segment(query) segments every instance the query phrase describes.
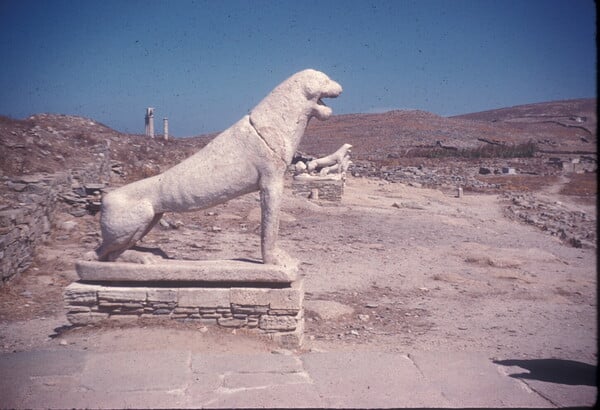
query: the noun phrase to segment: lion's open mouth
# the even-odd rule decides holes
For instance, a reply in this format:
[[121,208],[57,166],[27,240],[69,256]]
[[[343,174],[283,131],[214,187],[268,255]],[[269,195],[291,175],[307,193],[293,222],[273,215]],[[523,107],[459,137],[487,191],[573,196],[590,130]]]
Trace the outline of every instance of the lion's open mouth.
[[320,97],[317,102],[317,104],[322,106],[326,106],[326,105],[322,100]]

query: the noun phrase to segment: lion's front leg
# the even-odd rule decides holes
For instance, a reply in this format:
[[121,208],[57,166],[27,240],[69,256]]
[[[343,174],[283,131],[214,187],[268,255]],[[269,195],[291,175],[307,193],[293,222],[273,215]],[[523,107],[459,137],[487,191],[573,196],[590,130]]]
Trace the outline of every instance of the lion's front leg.
[[283,177],[271,178],[265,181],[261,181],[260,197],[261,199],[261,249],[264,264],[286,265],[289,261],[289,256],[277,247],[277,237],[278,237],[280,209],[283,192]]

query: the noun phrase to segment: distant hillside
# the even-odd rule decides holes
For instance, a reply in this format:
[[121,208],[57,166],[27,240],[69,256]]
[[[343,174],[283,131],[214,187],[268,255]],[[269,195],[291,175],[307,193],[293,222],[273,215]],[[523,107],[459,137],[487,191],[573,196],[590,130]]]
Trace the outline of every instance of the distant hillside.
[[[356,159],[382,160],[391,157],[410,157],[416,150],[476,148],[488,144],[515,144],[534,141],[540,150],[551,153],[569,152],[595,154],[597,141],[596,99],[585,99],[525,105],[447,118],[419,110],[398,111],[376,114],[354,114],[334,116],[326,121],[312,120],[300,145],[299,150],[312,155],[326,155],[336,150],[345,142],[353,145],[352,156]],[[123,169],[126,181],[157,173],[179,162],[205,145],[215,134],[186,138],[172,139],[166,142],[158,138],[150,139],[142,135],[123,134],[91,119],[68,115],[38,114],[22,120],[0,116],[0,175],[17,175],[77,168],[106,155]]]
[[[558,101],[523,105],[457,116],[453,118],[495,123],[499,122],[511,124],[526,132],[539,132],[543,130],[552,135],[563,135],[567,138],[574,135],[596,141],[597,135],[597,99],[575,99],[571,100]],[[564,129],[570,129],[566,133]]]
[[378,114],[355,114],[335,116],[324,122],[312,120],[299,149],[311,154],[323,154],[331,152],[346,142],[354,145],[353,155],[360,158],[377,157],[391,153],[402,154],[413,148],[438,146],[462,148],[472,148],[485,144],[494,143],[513,144],[533,141],[537,143],[540,149],[550,151],[573,151],[596,152],[597,132],[596,99],[583,99],[525,105],[447,118],[430,113],[416,110],[406,111],[394,111]]
[[0,175],[18,175],[45,172],[50,173],[67,169],[77,169],[107,156],[115,163],[119,163],[127,180],[132,180],[153,174],[184,159],[206,144],[207,138],[191,139],[172,139],[166,142],[160,139],[151,139],[142,135],[123,134],[91,119],[76,116],[53,114],[37,114],[22,120],[0,116]]
[[597,127],[597,99],[575,99],[568,100],[522,105],[456,116],[451,118],[491,122],[503,122],[527,124],[553,123],[559,126],[579,128],[585,130],[590,134],[595,134]]

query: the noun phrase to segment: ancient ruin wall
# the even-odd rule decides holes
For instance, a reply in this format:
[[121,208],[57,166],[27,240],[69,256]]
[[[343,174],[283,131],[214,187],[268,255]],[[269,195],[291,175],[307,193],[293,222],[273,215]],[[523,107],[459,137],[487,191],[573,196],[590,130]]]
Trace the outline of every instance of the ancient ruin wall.
[[30,267],[34,257],[36,246],[49,237],[59,204],[63,201],[73,206],[73,216],[81,216],[88,212],[85,210],[86,200],[78,198],[73,192],[73,186],[77,187],[93,182],[107,182],[110,177],[110,160],[107,147],[103,144],[93,148],[102,154],[97,162],[84,167],[50,174],[38,174],[9,177],[5,176],[0,191],[2,198],[0,205],[0,287]]
[[70,189],[71,181],[70,172],[61,172],[51,175],[45,175],[41,174],[18,177],[6,181],[7,191],[3,198],[11,198],[14,202],[13,206],[0,210],[0,266],[1,284],[3,284],[29,267],[33,259],[35,246],[48,237],[50,233],[54,215],[60,193],[66,189]]

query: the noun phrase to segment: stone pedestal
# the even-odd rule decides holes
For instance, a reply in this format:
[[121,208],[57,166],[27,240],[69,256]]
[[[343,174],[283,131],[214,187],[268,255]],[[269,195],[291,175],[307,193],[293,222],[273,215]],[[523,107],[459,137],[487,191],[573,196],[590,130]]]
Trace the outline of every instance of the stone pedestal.
[[308,198],[337,202],[341,201],[345,183],[340,175],[319,177],[321,176],[303,175],[298,175],[293,178],[292,185],[292,191],[294,195]]
[[[164,263],[148,265],[125,263],[95,262],[79,262],[76,266],[81,280],[68,286],[64,294],[68,320],[75,325],[84,325],[109,320],[133,322],[140,320],[170,319],[185,320],[196,320],[203,324],[231,328],[243,328],[270,338],[287,348],[299,347],[302,343],[304,322],[303,310],[304,290],[304,279],[297,279],[297,267],[280,267],[245,261],[165,261]],[[108,280],[99,280],[104,266]],[[196,270],[196,278],[189,273]],[[148,280],[142,280],[147,273]]]

